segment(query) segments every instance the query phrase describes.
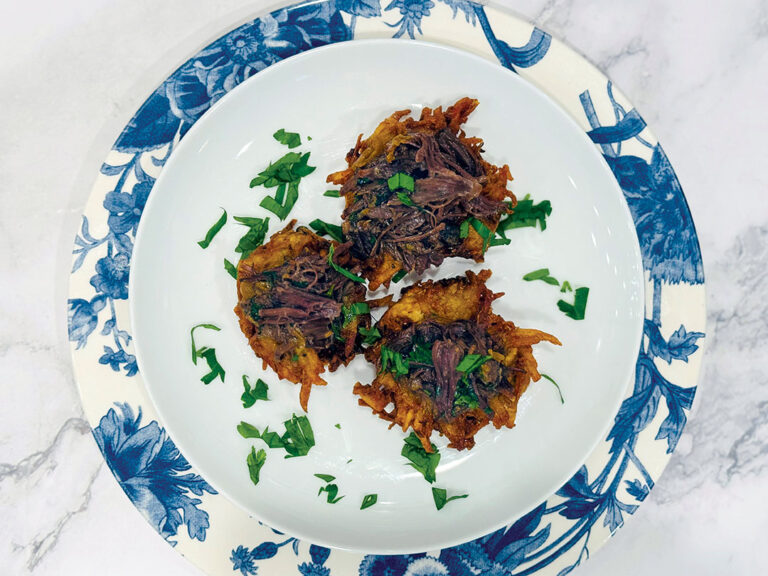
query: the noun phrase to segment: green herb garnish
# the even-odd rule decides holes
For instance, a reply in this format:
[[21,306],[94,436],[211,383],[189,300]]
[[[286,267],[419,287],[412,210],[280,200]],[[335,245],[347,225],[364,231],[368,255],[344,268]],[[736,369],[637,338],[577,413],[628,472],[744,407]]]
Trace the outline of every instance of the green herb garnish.
[[567,316],[575,320],[583,320],[585,317],[585,313],[589,291],[588,287],[575,288],[574,295],[574,302],[571,304],[561,299],[557,303],[558,308]]
[[563,281],[562,286],[560,292],[563,293],[574,291],[568,281]]
[[247,458],[247,462],[250,478],[254,485],[258,485],[260,478],[260,471],[266,461],[266,453],[264,449],[260,449],[257,453],[254,446]]
[[523,276],[523,280],[528,281],[534,281],[539,280],[551,285],[559,286],[560,284],[558,280],[551,276],[548,268],[543,268],[531,272]]
[[292,149],[301,145],[301,139],[299,133],[287,132],[282,128],[273,134],[273,138],[282,144],[288,146],[288,148]]
[[342,307],[342,312],[343,320],[342,327],[349,325],[356,316],[369,313],[370,309],[368,304],[364,302],[357,302],[348,306],[344,305]]
[[511,229],[523,227],[535,227],[538,222],[541,232],[547,228],[546,219],[552,212],[552,207],[550,201],[546,200],[536,204],[530,199],[530,195],[526,195],[522,200],[519,200],[512,213],[503,218],[499,223],[497,231],[503,237],[503,233]]
[[479,406],[479,401],[472,387],[469,383],[465,374],[459,381],[454,395],[452,411],[454,414],[459,410],[463,409],[472,410]]
[[368,494],[363,497],[360,509],[363,510],[372,506],[376,504],[378,498],[377,494]]
[[431,348],[427,345],[417,342],[416,341],[408,357],[408,361],[431,366],[433,365],[432,352]]
[[486,362],[492,358],[491,356],[487,356],[475,354],[466,354],[456,367],[456,370],[467,375],[478,369]]
[[268,385],[260,379],[257,380],[253,387],[250,386],[246,375],[242,375],[242,380],[244,388],[244,392],[241,396],[241,400],[244,408],[249,408],[254,405],[257,400],[261,400],[268,401]]
[[202,240],[197,242],[202,249],[206,249],[210,244],[213,239],[223,227],[227,220],[227,214],[226,210],[223,210],[223,214],[221,216],[211,227],[206,234],[205,238]]
[[455,495],[447,498],[447,493],[446,489],[433,487],[432,492],[433,497],[437,510],[441,510],[447,503],[453,500],[467,498],[469,494]]
[[326,190],[323,194],[323,196],[335,198],[340,198],[340,192],[337,190],[328,189],[330,190]]
[[441,456],[434,444],[430,444],[434,452],[429,453],[424,449],[421,442],[413,431],[407,438],[401,452],[402,456],[409,460],[409,466],[411,466],[422,474],[427,482],[432,483],[436,481],[436,469],[440,461]]
[[269,224],[269,218],[263,218],[243,217],[235,216],[234,219],[241,224],[248,227],[248,231],[239,241],[234,251],[241,254],[241,259],[245,258],[256,248],[262,245],[265,239]]
[[333,426],[336,427],[334,428],[341,429],[341,427],[340,423],[337,423]]
[[285,458],[305,456],[315,444],[314,435],[310,423],[306,416],[298,416],[294,414],[291,419],[284,422],[285,433],[281,436],[266,427],[262,433],[256,427],[241,421],[237,428],[238,433],[245,438],[260,438],[271,448],[283,448],[288,453]]
[[400,172],[398,172],[388,179],[387,182],[390,191],[394,191],[400,189],[404,189],[410,192],[414,192],[414,179],[410,175]]
[[335,504],[345,496],[337,497],[338,491],[338,485],[330,483],[335,480],[335,476],[323,474],[314,474],[314,476],[326,482],[326,486],[319,488],[318,495],[327,492],[327,502],[330,504]]
[[556,388],[561,401],[561,404],[564,404],[564,399],[560,388],[558,384],[549,375],[545,374],[542,373],[541,376],[552,383]]
[[416,206],[416,205],[411,198],[408,193],[399,190],[396,194],[398,199],[400,200],[403,205],[411,207]]
[[381,367],[382,371],[392,371],[398,376],[406,376],[409,372],[409,365],[408,360],[403,358],[401,354],[385,346],[382,346],[380,351],[381,359]]
[[262,185],[268,188],[277,188],[274,198],[269,196],[265,197],[260,203],[262,207],[277,215],[281,220],[285,220],[298,198],[298,184],[301,179],[314,171],[315,167],[307,165],[310,153],[301,154],[297,152],[289,152],[274,163],[270,165],[249,183],[251,188]]
[[324,474],[314,474],[314,476],[326,482],[327,483],[331,482],[335,480],[335,476]]
[[336,271],[349,279],[359,283],[365,283],[365,279],[347,270],[342,267],[337,265],[333,260],[334,252],[334,246],[332,245],[329,250],[328,261],[332,268]]
[[363,338],[363,343],[367,345],[372,345],[381,338],[381,334],[377,327],[368,328],[362,325],[358,327],[358,331]]
[[464,220],[460,226],[460,238],[467,238],[469,234],[469,226],[471,225],[481,237],[483,241],[483,253],[487,250],[493,239],[494,234],[483,222],[473,217],[471,217]]
[[236,280],[237,280],[237,267],[231,262],[228,259],[224,259],[224,267],[227,272],[230,276]]
[[343,234],[341,226],[330,224],[319,219],[316,219],[309,223],[309,225],[315,232],[321,235],[326,235],[339,242],[343,242]]
[[400,269],[392,278],[392,282],[395,283],[399,282],[399,281],[407,275],[407,271]]
[[214,348],[207,347],[197,348],[195,343],[194,334],[196,329],[201,328],[220,331],[220,328],[212,324],[203,323],[195,326],[190,330],[192,358],[193,364],[197,365],[197,360],[202,357],[206,362],[210,371],[200,379],[206,385],[210,384],[215,378],[219,377],[223,383],[225,379],[225,371],[216,358],[216,353]]

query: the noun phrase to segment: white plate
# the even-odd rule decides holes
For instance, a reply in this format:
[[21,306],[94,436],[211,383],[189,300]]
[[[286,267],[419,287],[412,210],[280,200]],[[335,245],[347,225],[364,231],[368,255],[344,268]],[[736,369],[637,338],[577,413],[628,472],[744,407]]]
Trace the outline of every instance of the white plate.
[[[277,64],[251,78],[220,100],[185,136],[158,179],[139,225],[131,274],[132,321],[139,366],[155,405],[180,450],[213,486],[270,526],[314,543],[371,553],[421,552],[464,542],[503,526],[546,499],[572,475],[605,433],[630,380],[641,337],[644,304],[642,263],[634,225],[615,178],[584,132],[550,99],[511,72],[478,57],[443,46],[380,40],[318,48]],[[564,343],[560,350],[543,343],[534,349],[541,369],[561,383],[565,405],[545,380],[531,386],[521,402],[515,429],[483,429],[472,451],[443,450],[436,485],[469,496],[436,512],[428,483],[399,456],[404,435],[356,404],[351,385],[372,380],[374,371],[361,357],[328,377],[329,387],[313,389],[308,412],[318,442],[307,457],[284,460],[278,451],[270,451],[259,486],[251,484],[245,461],[251,446],[262,442],[243,440],[234,429],[241,420],[279,430],[291,413],[300,413],[298,387],[263,369],[240,331],[232,309],[236,303],[235,282],[223,269],[244,229],[230,221],[205,252],[196,244],[225,207],[231,215],[271,216],[270,234],[284,225],[257,205],[265,191],[247,187],[251,178],[287,150],[270,137],[279,127],[313,137],[298,150],[312,151],[310,163],[318,169],[302,181],[299,200],[291,215],[304,225],[316,217],[338,223],[342,201],[322,196],[326,174],[344,167],[343,158],[359,133],[369,134],[381,119],[398,109],[450,104],[464,95],[481,101],[466,126],[467,133],[484,138],[487,160],[509,164],[515,179],[511,186],[516,195],[551,200],[554,207],[546,231],[515,229],[510,246],[491,248],[484,265],[451,258],[431,276],[446,277],[488,267],[495,272],[488,286],[507,295],[495,303],[493,310],[521,326],[539,328],[557,335]],[[591,288],[585,321],[566,318],[554,305],[560,295],[552,285],[522,282],[523,274],[546,266],[556,278]],[[222,332],[198,332],[198,343],[213,346],[227,372],[226,383],[201,384],[202,367],[191,363],[189,329],[200,322],[216,323]],[[269,383],[271,401],[244,410],[239,401],[242,373]],[[332,506],[316,493],[322,483],[314,473],[334,474],[344,499]],[[378,493],[378,505],[360,512],[360,499],[367,493]]]

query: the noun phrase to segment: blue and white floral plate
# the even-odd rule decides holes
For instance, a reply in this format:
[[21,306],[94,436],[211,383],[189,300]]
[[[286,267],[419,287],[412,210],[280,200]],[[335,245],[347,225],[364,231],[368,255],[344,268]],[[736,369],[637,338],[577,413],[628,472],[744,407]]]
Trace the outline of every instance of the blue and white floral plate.
[[[306,3],[254,19],[221,37],[178,69],[152,94],[123,131],[106,160],[88,204],[76,243],[69,304],[69,335],[84,408],[104,457],[128,496],[162,536],[209,574],[240,574],[373,575],[567,574],[581,563],[614,532],[648,495],[680,438],[694,396],[705,318],[702,262],[695,231],[681,188],[665,155],[639,115],[599,72],[577,54],[527,23],[498,9],[464,1],[397,0],[383,7],[375,0]],[[392,37],[417,38],[470,52],[511,70],[546,93],[568,113],[595,143],[624,193],[641,247],[647,294],[643,340],[635,364],[635,377],[607,435],[568,482],[512,525],[455,547],[414,554],[383,556],[346,552],[305,542],[265,527],[217,491],[189,465],[168,435],[137,369],[128,311],[128,280],[137,226],[156,179],[178,142],[210,106],[248,77],[285,58],[337,41]]]

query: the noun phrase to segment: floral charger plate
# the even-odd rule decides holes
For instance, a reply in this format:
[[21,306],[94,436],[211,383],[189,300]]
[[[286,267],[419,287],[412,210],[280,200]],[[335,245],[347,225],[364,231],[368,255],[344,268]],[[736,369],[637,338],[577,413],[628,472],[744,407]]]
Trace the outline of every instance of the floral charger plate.
[[[685,200],[669,161],[640,116],[598,71],[582,58],[540,30],[500,10],[468,2],[394,2],[386,6],[371,2],[318,2],[286,8],[247,23],[221,37],[178,69],[151,95],[119,137],[105,163],[88,204],[76,242],[69,305],[69,331],[76,374],[84,406],[100,449],[126,494],[165,539],[209,574],[278,574],[566,574],[580,564],[616,530],[647,496],[680,438],[694,395],[705,319],[702,263],[696,235]],[[156,178],[186,132],[214,103],[250,76],[288,57],[332,43],[393,36],[404,40],[417,38],[467,51],[508,68],[549,95],[579,124],[599,150],[623,192],[634,223],[642,254],[646,285],[646,317],[633,380],[607,434],[571,479],[552,495],[510,525],[465,544],[429,552],[385,556],[347,552],[305,542],[262,525],[214,488],[190,465],[171,440],[139,374],[132,341],[128,305],[128,280],[137,227]]]

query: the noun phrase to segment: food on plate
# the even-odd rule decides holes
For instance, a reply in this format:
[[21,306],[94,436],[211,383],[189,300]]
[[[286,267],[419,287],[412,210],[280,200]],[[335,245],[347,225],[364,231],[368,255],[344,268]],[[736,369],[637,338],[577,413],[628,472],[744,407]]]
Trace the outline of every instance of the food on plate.
[[381,285],[388,286],[393,277],[401,271],[420,274],[430,267],[439,266],[446,257],[462,257],[481,262],[502,217],[510,212],[517,200],[506,185],[511,178],[508,166],[498,167],[484,160],[481,154],[483,141],[476,137],[468,137],[461,127],[478,104],[478,100],[463,98],[445,110],[424,108],[419,120],[409,117],[410,110],[397,111],[382,122],[367,139],[360,137],[346,157],[348,168],[328,176],[328,181],[341,186],[340,194],[346,199],[342,216],[344,237],[351,242],[351,254],[362,262],[362,275],[368,278],[372,291]]
[[348,244],[340,244],[323,239],[304,227],[294,228],[294,220],[285,229],[273,235],[267,243],[256,248],[238,264],[237,283],[238,304],[235,308],[241,328],[254,352],[282,378],[301,384],[300,402],[305,411],[312,385],[326,385],[321,375],[327,367],[331,372],[352,360],[360,344],[359,327],[370,327],[369,307],[365,300],[366,290],[362,280],[353,272],[358,266],[351,257]]
[[428,453],[434,450],[429,440],[433,429],[448,438],[451,447],[459,450],[474,447],[474,435],[490,422],[497,428],[514,426],[518,401],[530,383],[540,379],[532,347],[543,340],[560,346],[558,338],[538,330],[521,328],[490,311],[492,302],[503,294],[491,292],[484,284],[492,272],[485,270],[478,274],[468,271],[465,276],[435,281],[424,281],[404,289],[399,300],[391,304],[376,326],[382,337],[364,352],[366,359],[376,366],[377,375],[371,384],[356,383],[353,390],[361,405],[370,407],[374,413],[406,430],[411,427]]

